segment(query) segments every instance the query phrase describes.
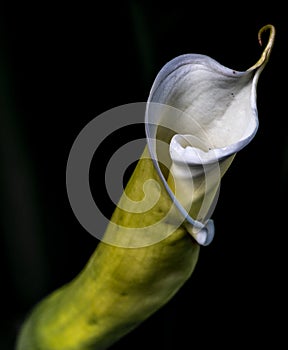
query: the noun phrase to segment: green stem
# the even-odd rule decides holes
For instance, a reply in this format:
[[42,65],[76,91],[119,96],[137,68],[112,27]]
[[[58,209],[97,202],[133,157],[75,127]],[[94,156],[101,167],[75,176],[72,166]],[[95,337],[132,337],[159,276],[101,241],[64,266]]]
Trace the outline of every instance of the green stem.
[[[37,305],[28,317],[23,326],[18,339],[17,350],[99,350],[107,348],[136,327],[171,299],[192,273],[198,259],[199,247],[183,227],[179,227],[171,235],[157,243],[149,246],[138,248],[127,248],[119,247],[100,242],[82,272],[71,282],[53,293]],[[155,179],[161,188],[161,197],[155,206],[145,214],[129,213],[116,208],[111,221],[123,226],[138,227],[144,222],[147,227],[166,215],[171,205],[171,201],[158,176],[150,159],[143,157],[139,162],[125,190],[127,196],[138,201],[143,195],[143,184],[148,179]],[[106,235],[116,226],[108,225]],[[167,228],[168,222],[163,220],[163,232]]]

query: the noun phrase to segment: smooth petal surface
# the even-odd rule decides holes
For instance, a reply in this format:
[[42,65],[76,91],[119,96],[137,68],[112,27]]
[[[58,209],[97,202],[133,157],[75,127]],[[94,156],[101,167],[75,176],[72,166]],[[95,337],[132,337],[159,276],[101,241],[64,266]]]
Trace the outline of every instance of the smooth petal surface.
[[[236,154],[252,140],[258,130],[258,116],[256,100],[256,89],[259,76],[269,58],[274,39],[275,31],[273,26],[268,25],[259,30],[259,43],[263,31],[270,29],[270,36],[269,41],[259,61],[252,68],[242,72],[227,68],[208,56],[196,54],[187,54],[177,57],[166,64],[158,74],[151,89],[146,112],[146,131],[148,147],[156,168],[167,190],[178,209],[185,217],[188,230],[199,243],[205,245],[211,242],[214,234],[214,223],[209,219],[217,202],[220,180]],[[161,164],[166,166],[173,177],[173,186]],[[194,207],[197,202],[196,209],[188,206],[193,202]],[[168,145],[163,147],[162,143]]]

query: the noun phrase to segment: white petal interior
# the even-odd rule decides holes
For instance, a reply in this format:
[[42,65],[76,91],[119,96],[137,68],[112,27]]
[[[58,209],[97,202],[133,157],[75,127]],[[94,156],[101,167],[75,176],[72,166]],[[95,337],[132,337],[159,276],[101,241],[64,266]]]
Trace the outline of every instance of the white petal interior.
[[[159,74],[154,83],[150,96],[151,101],[171,106],[182,111],[182,116],[176,115],[173,121],[169,121],[172,130],[181,135],[172,139],[170,150],[172,159],[177,153],[181,152],[181,157],[187,157],[191,162],[200,157],[206,162],[211,162],[213,157],[224,157],[230,153],[238,150],[248,143],[256,131],[258,124],[257,112],[254,107],[256,96],[252,96],[254,89],[252,89],[253,81],[253,72],[237,72],[227,68],[207,56],[197,55],[183,55],[170,62]],[[162,124],[166,117],[164,114],[158,124]]]

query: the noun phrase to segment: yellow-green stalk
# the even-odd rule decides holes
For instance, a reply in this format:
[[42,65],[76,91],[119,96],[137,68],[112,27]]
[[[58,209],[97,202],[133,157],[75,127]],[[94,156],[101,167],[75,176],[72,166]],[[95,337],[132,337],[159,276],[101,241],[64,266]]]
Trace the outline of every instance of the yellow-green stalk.
[[[173,234],[156,244],[140,248],[122,248],[100,242],[83,271],[71,282],[49,296],[36,307],[25,323],[18,340],[17,350],[71,350],[106,349],[117,340],[134,328],[172,298],[193,272],[199,253],[199,246],[183,227],[179,227]],[[152,161],[144,156],[139,162],[126,188],[126,195],[135,200],[140,200],[143,195],[143,184],[148,179],[155,179],[161,188],[161,197],[157,204],[146,215],[128,213],[124,216],[121,209],[116,208],[111,220],[122,226],[138,227],[143,226],[143,219],[148,226],[156,222],[170,210],[171,200],[165,190],[154,168]],[[163,230],[167,229],[163,222]]]

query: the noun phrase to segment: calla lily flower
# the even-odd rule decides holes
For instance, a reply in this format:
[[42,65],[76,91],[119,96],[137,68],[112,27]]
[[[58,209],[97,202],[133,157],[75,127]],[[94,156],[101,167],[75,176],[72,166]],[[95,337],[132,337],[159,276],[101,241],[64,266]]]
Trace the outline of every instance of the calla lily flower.
[[[152,87],[148,101],[146,116],[146,130],[148,147],[156,169],[166,189],[174,203],[185,218],[185,226],[199,244],[206,245],[210,243],[214,235],[214,225],[210,217],[216,204],[219,190],[220,180],[232,161],[234,156],[254,138],[258,128],[258,116],[256,100],[256,90],[259,77],[268,60],[274,40],[275,30],[273,26],[268,25],[260,29],[258,39],[262,46],[261,36],[264,31],[269,30],[270,34],[268,43],[259,61],[247,71],[237,71],[224,66],[208,56],[196,54],[187,54],[174,58],[163,67],[157,76]],[[170,168],[174,183],[174,191],[169,184],[169,179],[161,167],[162,162],[167,166],[167,152],[169,152]],[[169,145],[169,150],[158,145],[164,143]]]
[[[275,34],[274,26],[268,25],[259,30],[260,45],[262,33],[268,29],[271,33],[268,42],[259,61],[247,71],[240,72],[223,66],[210,57],[192,54],[179,56],[166,64],[155,79],[145,110],[145,123],[147,142],[142,155],[109,222],[104,236],[84,268],[72,281],[49,295],[34,308],[21,327],[16,346],[17,350],[55,349],[70,350],[106,349],[141,323],[167,303],[191,276],[198,260],[200,245],[210,244],[214,234],[214,224],[210,218],[217,201],[221,179],[236,154],[251,141],[257,132],[258,122],[256,99],[256,89],[259,76],[268,61]],[[85,176],[70,164],[68,174],[74,169],[81,183],[85,181]],[[90,155],[94,152],[83,155],[84,170],[88,168]],[[90,139],[81,138],[90,148],[94,135],[89,128]],[[77,188],[76,199],[82,198],[82,192]],[[72,146],[72,160],[75,153],[79,148]],[[68,175],[69,188],[75,184]],[[197,323],[197,315],[193,318]]]

